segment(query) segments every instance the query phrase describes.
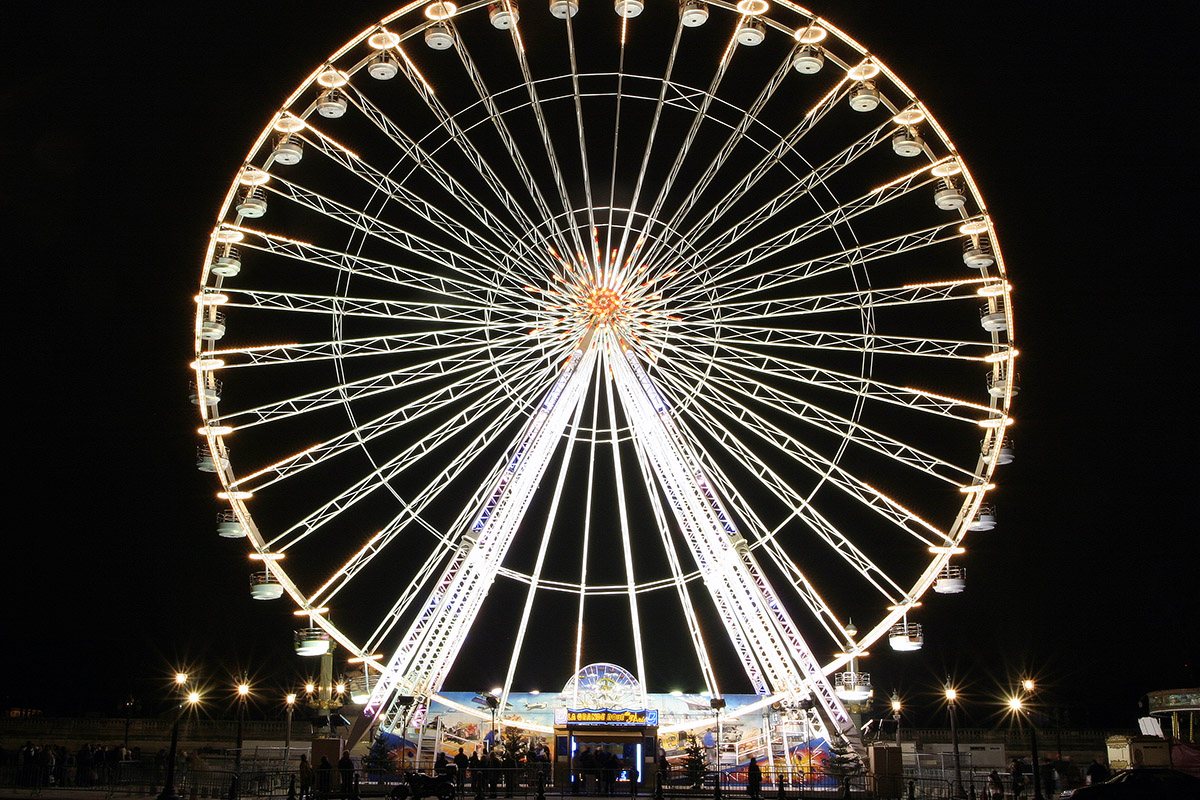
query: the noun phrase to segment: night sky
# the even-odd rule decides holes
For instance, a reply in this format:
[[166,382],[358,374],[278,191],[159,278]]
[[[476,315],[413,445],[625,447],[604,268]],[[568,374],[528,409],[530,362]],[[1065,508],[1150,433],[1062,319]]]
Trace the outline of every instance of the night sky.
[[[3,606],[9,621],[0,677],[0,704],[59,713],[114,712],[131,694],[154,712],[175,665],[188,662],[214,684],[243,668],[280,687],[300,670],[288,639],[294,620],[280,605],[253,603],[247,595],[245,554],[212,534],[213,480],[193,468],[197,418],[187,398],[194,292],[208,232],[231,177],[267,117],[316,63],[391,7],[308,3],[203,4],[124,15],[102,4],[63,3],[2,26],[10,72],[3,86],[2,164],[9,333],[10,460]],[[1194,148],[1185,115],[1192,94],[1186,35],[1198,23],[1190,3],[1163,3],[1116,15],[1072,4],[1041,4],[1025,14],[1010,6],[938,1],[918,4],[826,3],[809,6],[880,55],[932,109],[971,166],[998,228],[1014,292],[1023,389],[1015,404],[1017,461],[999,475],[1000,528],[973,541],[968,591],[952,604],[933,598],[920,617],[932,633],[922,652],[899,659],[881,641],[867,665],[883,695],[894,688],[935,715],[934,690],[948,673],[962,686],[969,723],[993,725],[995,701],[1019,675],[1034,673],[1071,725],[1132,727],[1146,691],[1196,685],[1200,643],[1195,512],[1195,434],[1185,390],[1194,336]]]

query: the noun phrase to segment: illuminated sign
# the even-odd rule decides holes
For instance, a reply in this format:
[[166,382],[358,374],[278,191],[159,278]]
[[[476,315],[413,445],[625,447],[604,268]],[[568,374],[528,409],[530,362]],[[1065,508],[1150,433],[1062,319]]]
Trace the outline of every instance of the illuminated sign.
[[571,709],[561,708],[555,710],[555,723],[560,725],[583,726],[658,726],[658,709],[633,710],[629,709]]

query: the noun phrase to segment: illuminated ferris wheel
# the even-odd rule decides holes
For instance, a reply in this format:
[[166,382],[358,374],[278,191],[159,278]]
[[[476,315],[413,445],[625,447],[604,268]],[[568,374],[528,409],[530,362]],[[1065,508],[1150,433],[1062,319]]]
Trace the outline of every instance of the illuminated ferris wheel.
[[749,691],[787,703],[810,698],[832,733],[854,736],[840,696],[855,689],[858,655],[884,637],[900,650],[921,647],[917,607],[925,590],[962,591],[964,537],[995,519],[984,501],[997,465],[1012,459],[1006,430],[1016,385],[1010,291],[990,216],[965,164],[929,111],[885,65],[835,27],[790,2],[529,2],[411,3],[344,44],[287,98],[251,147],[220,209],[201,274],[195,325],[194,399],[203,419],[200,465],[221,478],[220,534],[249,540],[254,598],[292,597],[309,626],[297,633],[300,653],[321,653],[332,639],[368,663],[373,685],[367,711],[387,729],[411,709],[395,697],[433,698],[462,663],[496,663],[506,696],[540,669],[572,676],[589,662],[621,663],[643,688],[686,678],[710,693]]

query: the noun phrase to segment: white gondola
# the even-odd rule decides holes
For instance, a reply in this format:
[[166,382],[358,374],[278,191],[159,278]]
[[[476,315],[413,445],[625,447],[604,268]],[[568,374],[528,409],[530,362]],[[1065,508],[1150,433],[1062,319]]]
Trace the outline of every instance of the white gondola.
[[225,253],[218,253],[214,256],[211,267],[211,271],[215,274],[224,278],[237,276],[240,272],[242,264],[240,250],[235,247],[228,247]]
[[750,17],[745,19],[744,23],[737,33],[737,41],[741,44],[747,46],[756,46],[760,44],[764,41],[766,32],[766,27],[761,19],[754,17]]
[[240,197],[236,207],[237,213],[244,217],[254,219],[264,216],[267,210],[266,192],[262,188],[254,187],[246,190]]
[[192,381],[190,385],[190,402],[194,405],[199,405],[202,403],[207,406],[215,406],[219,403],[222,389],[222,382],[216,379],[212,384],[205,383],[198,386],[196,382]]
[[963,262],[969,267],[977,269],[985,269],[995,264],[995,259],[986,237],[980,236],[977,241],[968,237],[963,246]]
[[923,647],[924,641],[922,626],[917,623],[900,622],[891,628],[888,635],[889,644],[893,650],[904,652],[917,651]]
[[440,22],[426,29],[424,36],[427,46],[432,49],[440,51],[450,49],[454,43],[454,37],[448,26],[444,23]]
[[880,95],[874,84],[869,81],[863,81],[854,87],[849,94],[848,102],[853,110],[860,112],[871,112],[880,105]]
[[252,573],[250,577],[250,585],[251,597],[256,600],[276,600],[283,596],[283,586],[275,576],[268,570]]
[[578,0],[551,0],[549,4],[550,13],[556,18],[565,20],[569,17],[573,17],[578,13],[579,7]]
[[202,340],[209,341],[215,341],[221,339],[225,334],[226,330],[225,313],[218,311],[213,317],[209,317],[202,320],[200,336]]
[[220,537],[225,538],[244,538],[247,534],[245,528],[232,509],[224,509],[217,513],[217,532]]
[[309,657],[323,656],[330,651],[331,639],[328,633],[319,627],[296,629],[294,636],[294,648],[297,655]]
[[892,140],[892,149],[897,155],[908,158],[917,156],[924,152],[924,142],[920,135],[913,131],[906,129],[902,129],[893,135]]
[[967,530],[977,532],[993,530],[996,526],[996,517],[994,507],[989,505],[983,505],[979,509],[974,518],[967,525]]
[[371,684],[369,678],[369,673],[353,677],[348,681],[347,692],[352,703],[358,705],[363,705],[370,699],[371,689]]
[[835,692],[843,701],[852,702],[863,702],[869,700],[873,695],[873,687],[871,683],[870,674],[851,671],[835,673],[834,678]]
[[281,165],[290,166],[300,163],[303,157],[303,141],[292,134],[285,134],[280,136],[273,151],[274,162]]
[[991,305],[984,305],[981,309],[981,325],[985,331],[992,332],[1006,332],[1008,327],[1007,316],[1003,308],[992,309]]
[[390,80],[396,77],[399,71],[399,66],[396,58],[387,52],[380,52],[374,56],[368,64],[367,69],[369,75],[376,80]]
[[962,188],[954,181],[948,179],[943,181],[942,185],[934,194],[935,205],[942,210],[956,210],[965,206],[967,199],[966,195]]
[[802,74],[816,74],[823,68],[825,61],[824,55],[820,47],[804,46],[799,49],[793,59],[792,65],[795,70]]
[[618,15],[625,18],[632,18],[641,14],[644,9],[644,4],[643,0],[615,0],[614,8]]
[[229,467],[229,459],[225,456],[218,456],[214,455],[207,444],[203,444],[197,447],[197,455],[196,466],[199,471],[209,473],[216,473]]
[[965,568],[960,566],[952,566],[948,564],[939,575],[934,584],[934,592],[942,594],[956,594],[965,591]]
[[709,14],[709,10],[707,4],[701,0],[686,0],[681,5],[681,22],[683,26],[692,28],[701,26],[708,20]]
[[985,460],[991,460],[993,453],[992,447],[996,449],[995,454],[996,465],[1005,465],[1013,463],[1015,456],[1014,446],[1012,441],[1009,437],[1005,437],[998,447],[994,441],[991,443],[990,448],[986,445],[986,439],[983,453]]
[[1003,398],[1010,390],[1013,397],[1019,394],[1019,374],[1015,373],[1009,374],[1003,371],[998,374],[994,373],[989,373],[987,377],[987,388],[990,396],[998,398]]
[[320,116],[331,119],[340,118],[347,112],[348,102],[344,94],[335,88],[331,88],[321,93],[317,101],[316,110]]
[[516,2],[510,1],[494,3],[489,6],[489,20],[491,25],[498,30],[509,30],[518,22],[520,17]]

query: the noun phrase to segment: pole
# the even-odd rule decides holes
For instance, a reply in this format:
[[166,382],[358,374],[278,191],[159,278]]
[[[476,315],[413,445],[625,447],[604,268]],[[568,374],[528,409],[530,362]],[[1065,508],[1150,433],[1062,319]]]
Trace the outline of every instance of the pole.
[[168,757],[164,787],[157,800],[182,800],[175,789],[175,771],[179,730],[180,722],[184,712],[184,707],[182,703],[173,725]]
[[236,747],[234,757],[234,772],[230,787],[230,800],[237,800],[240,796],[240,777],[243,745],[244,741],[243,728],[247,692],[246,690],[245,675],[243,681],[238,688],[239,697],[237,721],[237,732]]
[[292,718],[295,701],[294,695],[288,698],[286,705],[286,720],[287,728],[285,742],[285,757],[284,762],[285,768],[290,768],[290,753],[292,733]]
[[961,766],[956,720],[956,704],[954,700],[950,700],[949,705],[950,722],[953,754],[955,773],[954,796],[959,798],[963,797]]
[[1044,800],[1041,789],[1041,773],[1038,752],[1036,729],[1031,717],[1029,719],[1030,726],[1031,754],[1033,774],[1034,792],[1034,796],[1033,800]]
[[901,706],[901,702],[896,691],[893,691],[890,699],[893,711],[893,717],[895,725],[895,739],[898,752],[901,748],[900,725],[901,717],[900,712]]
[[716,788],[713,795],[716,800],[721,800],[721,709],[716,709]]

